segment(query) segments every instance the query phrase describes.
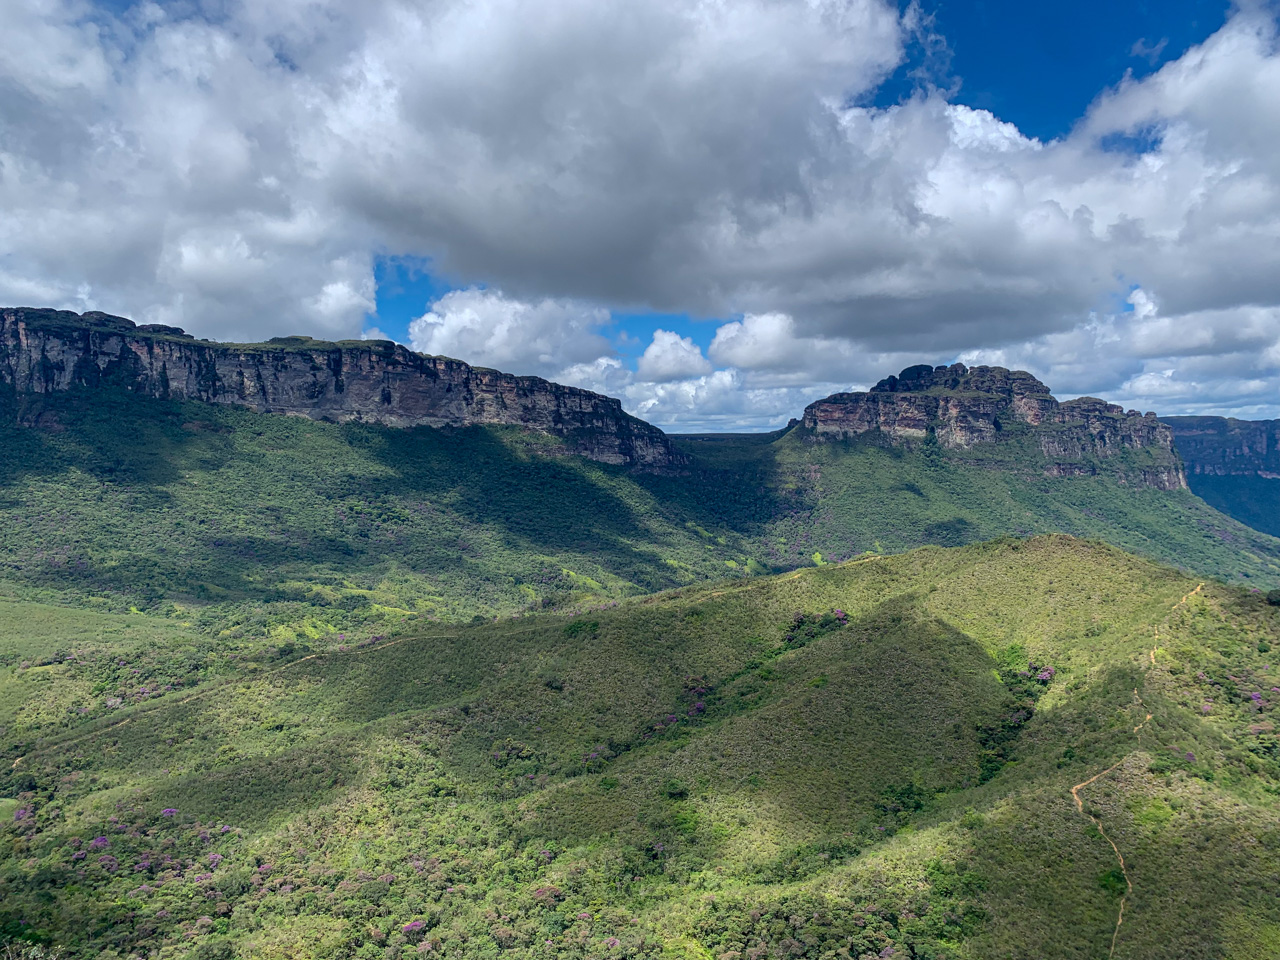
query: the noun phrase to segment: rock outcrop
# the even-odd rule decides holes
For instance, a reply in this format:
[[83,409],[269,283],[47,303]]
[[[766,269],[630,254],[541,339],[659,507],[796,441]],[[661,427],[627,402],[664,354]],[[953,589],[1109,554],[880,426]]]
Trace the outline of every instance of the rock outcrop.
[[961,450],[1032,437],[1044,473],[1053,476],[1090,475],[1108,471],[1128,483],[1168,490],[1185,488],[1185,475],[1172,441],[1172,431],[1151,413],[1144,414],[1088,397],[1059,403],[1044,384],[1027,372],[984,366],[969,368],[959,363],[948,366],[915,366],[879,382],[868,392],[837,394],[808,405],[801,424],[816,439],[839,439],[874,433],[895,444],[934,438],[944,449]]
[[1270,479],[1280,479],[1280,420],[1251,421],[1209,416],[1163,417],[1161,420],[1172,429],[1175,444],[1189,472],[1198,475],[1255,475]]
[[535,377],[515,376],[441,357],[424,356],[387,341],[322,342],[300,337],[278,338],[262,344],[237,345],[198,340],[171,326],[141,325],[111,315],[21,308],[0,309],[0,381],[20,393],[41,394],[111,385],[148,397],[237,405],[260,411],[336,421],[358,420],[400,427],[420,426],[512,425],[561,437],[572,451],[595,460],[653,470],[676,468],[685,462],[661,430],[623,412],[619,400]]

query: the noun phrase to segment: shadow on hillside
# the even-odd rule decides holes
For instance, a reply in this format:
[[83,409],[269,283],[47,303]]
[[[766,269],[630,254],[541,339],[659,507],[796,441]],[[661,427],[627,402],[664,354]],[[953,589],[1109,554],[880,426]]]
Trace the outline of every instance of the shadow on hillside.
[[[360,444],[388,471],[353,484],[355,493],[372,501],[385,496],[444,505],[475,525],[496,527],[510,549],[545,554],[575,553],[589,557],[612,574],[646,591],[666,589],[684,582],[668,561],[679,560],[705,562],[705,557],[688,551],[702,548],[686,528],[691,518],[684,508],[710,498],[708,490],[673,503],[652,488],[653,476],[560,454],[559,441],[521,435],[518,431],[477,427],[437,429],[422,427],[399,430],[350,424],[345,427],[349,442]],[[688,485],[688,478],[666,478]]]
[[27,477],[52,477],[75,468],[104,483],[138,484],[140,491],[167,500],[167,494],[153,488],[175,481],[180,475],[179,463],[193,446],[203,446],[211,457],[220,453],[209,441],[210,432],[203,432],[185,416],[182,404],[156,400],[142,400],[122,391],[105,389],[44,396],[0,396],[0,438],[6,454],[0,461],[0,490]]
[[768,433],[750,434],[678,435],[671,437],[675,447],[692,458],[688,472],[675,476],[649,474],[637,475],[636,480],[662,502],[678,508],[681,516],[692,520],[707,529],[729,529],[742,536],[755,537],[764,534],[767,524],[786,512],[800,506],[811,509],[816,504],[807,489],[794,486],[792,473],[779,462],[777,443],[785,438],[786,430]]
[[[639,810],[644,840],[676,850],[689,843],[713,844],[711,825],[695,835],[683,827],[705,799],[758,820],[744,826],[788,847],[830,837],[856,838],[856,844],[868,844],[911,822],[936,793],[972,787],[994,776],[1013,756],[1026,719],[1016,699],[995,675],[999,666],[978,642],[947,622],[923,614],[915,597],[891,599],[855,622],[756,665],[740,665],[721,681],[710,678],[706,712],[651,740],[644,722],[654,716],[687,714],[677,701],[634,703],[637,738],[607,770],[618,781],[619,811]],[[634,833],[628,812],[614,823],[597,799],[595,778],[584,776],[540,806],[528,832],[584,842],[612,832]],[[590,669],[566,670],[564,680],[583,701],[591,702]],[[688,787],[688,798],[674,803],[666,785],[676,780]],[[693,657],[673,670],[693,669]]]
[[[337,425],[253,414],[242,409],[144,399],[117,390],[0,400],[0,501],[30,513],[31,505],[6,491],[28,479],[68,483],[65,500],[77,500],[78,521],[103,513],[88,539],[51,523],[46,536],[58,551],[68,542],[129,559],[112,570],[79,557],[46,570],[47,576],[131,592],[137,581],[129,565],[200,596],[203,583],[220,599],[266,598],[276,577],[246,577],[247,572],[331,564],[359,574],[389,563],[458,579],[473,574],[480,559],[490,579],[512,559],[578,554],[642,590],[662,589],[684,581],[671,561],[708,564],[695,535],[686,531],[680,511],[654,502],[626,471],[559,455],[558,441],[487,428],[399,429],[356,423]],[[132,539],[104,534],[113,525],[137,533]],[[99,496],[83,477],[101,483]]]

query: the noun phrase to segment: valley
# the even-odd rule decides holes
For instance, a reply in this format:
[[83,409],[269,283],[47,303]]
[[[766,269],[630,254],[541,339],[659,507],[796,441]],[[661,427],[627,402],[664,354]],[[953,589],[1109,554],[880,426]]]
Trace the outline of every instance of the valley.
[[[625,428],[663,458],[618,456],[619,419],[597,436],[508,408],[501,419],[407,423],[327,416],[334,380],[293,416],[202,396],[155,395],[131,357],[156,338],[187,351],[180,332],[89,327],[55,317],[54,334],[93,348],[56,377],[0,390],[0,933],[83,957],[282,958],[561,956],[762,960],[767,957],[1042,958],[1268,956],[1280,930],[1280,755],[1273,716],[1280,624],[1280,541],[1202,501],[1175,445],[1179,426],[1091,399],[1059,402],[1034,377],[1000,368],[913,367],[865,392],[833,395],[776,433],[668,436],[645,424]],[[267,350],[238,345],[233,362],[289,374],[316,350],[347,367],[347,346],[293,341]],[[8,371],[44,369],[20,349],[10,346]]]

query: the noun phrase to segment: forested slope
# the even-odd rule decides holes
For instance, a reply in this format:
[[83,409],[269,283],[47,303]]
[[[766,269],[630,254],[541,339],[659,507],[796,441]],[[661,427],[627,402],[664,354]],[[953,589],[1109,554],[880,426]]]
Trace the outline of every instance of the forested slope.
[[[1128,958],[1273,956],[1280,924],[1280,767],[1273,718],[1280,610],[1254,594],[1185,576],[1099,544],[1049,537],[863,560],[716,587],[688,588],[570,617],[551,615],[464,627],[416,626],[367,646],[278,664],[234,662],[181,690],[130,699],[107,714],[78,714],[104,670],[127,687],[133,662],[71,637],[59,662],[12,669],[10,688],[68,692],[62,717],[18,711],[4,722],[23,736],[5,757],[0,913],[9,930],[44,935],[80,956],[241,957],[527,956],[1092,958],[1108,954]],[[99,630],[139,631],[152,618],[106,616]]]

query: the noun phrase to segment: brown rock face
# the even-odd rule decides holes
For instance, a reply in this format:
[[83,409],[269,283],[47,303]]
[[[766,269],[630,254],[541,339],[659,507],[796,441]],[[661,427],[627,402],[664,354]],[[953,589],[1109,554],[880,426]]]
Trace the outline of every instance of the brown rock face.
[[[1111,460],[1122,481],[1164,489],[1183,489],[1186,485],[1181,463],[1172,445],[1172,432],[1152,414],[1143,415],[1090,397],[1059,403],[1044,384],[1025,371],[1012,371],[999,367],[974,367],[956,364],[949,367],[916,366],[881,381],[869,392],[836,394],[807,406],[802,423],[817,438],[845,438],[876,432],[899,444],[932,436],[945,448],[963,450],[1031,435],[1037,442],[1047,476],[1097,474],[1099,464]],[[1125,452],[1139,453],[1138,457],[1122,457]]]
[[424,356],[387,341],[320,342],[299,337],[279,338],[263,344],[235,345],[196,340],[177,328],[155,325],[137,326],[128,320],[103,314],[17,308],[0,310],[0,381],[21,393],[41,394],[113,384],[144,396],[237,405],[260,411],[339,421],[357,420],[395,426],[513,425],[564,438],[575,452],[601,462],[664,470],[684,463],[662,431],[625,413],[617,399],[531,377],[519,377],[445,358]]
[[1175,443],[1190,473],[1204,475],[1256,475],[1272,479],[1280,478],[1280,420],[1248,421],[1219,417],[1189,416],[1161,418],[1172,429]]

